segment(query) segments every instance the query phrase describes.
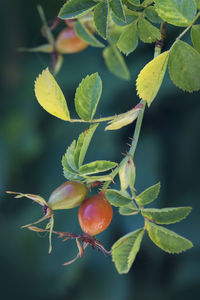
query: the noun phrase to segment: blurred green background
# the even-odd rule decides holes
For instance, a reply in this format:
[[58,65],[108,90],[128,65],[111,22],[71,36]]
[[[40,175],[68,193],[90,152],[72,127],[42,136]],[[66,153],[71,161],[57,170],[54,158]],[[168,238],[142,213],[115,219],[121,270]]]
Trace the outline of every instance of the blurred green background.
[[[146,111],[140,139],[135,158],[137,173],[136,185],[138,192],[161,180],[161,192],[157,201],[151,206],[158,207],[191,205],[193,210],[190,216],[180,223],[167,227],[194,241],[194,248],[180,255],[168,255],[154,245],[145,234],[141,249],[131,270],[128,275],[118,275],[110,258],[96,251],[87,249],[85,257],[69,267],[61,267],[62,263],[73,258],[77,250],[72,240],[64,243],[54,237],[53,244],[54,248],[52,254],[48,255],[48,237],[19,227],[41,217],[41,208],[27,199],[14,199],[3,191],[8,190],[39,194],[47,199],[52,191],[66,179],[62,176],[61,158],[67,147],[87,126],[76,124],[70,125],[46,113],[36,101],[33,88],[35,78],[50,62],[48,55],[15,52],[17,47],[34,47],[44,42],[40,33],[41,22],[36,9],[37,1],[15,0],[1,2],[1,69],[2,73],[0,111],[0,235],[0,262],[1,270],[0,291],[1,299],[74,300],[94,299],[99,300],[113,299],[117,300],[142,299],[154,300],[177,299],[198,299],[200,280],[199,218],[200,212],[199,192],[200,152],[200,108],[199,93],[184,93],[173,85],[167,74],[158,96],[152,106]],[[126,82],[116,78],[105,67],[100,49],[89,48],[78,54],[65,56],[64,66],[56,79],[66,95],[70,109],[75,117],[73,101],[75,89],[83,77],[94,72],[98,71],[103,81],[103,95],[97,111],[97,116],[104,116],[125,111],[132,108],[138,101],[135,90],[135,80],[142,67],[153,57],[153,45],[140,44],[135,53],[130,55],[127,60],[131,74],[131,82]],[[88,162],[94,159],[109,159],[119,162],[122,158],[121,152],[126,152],[134,129],[134,124],[115,132],[104,132],[103,126],[99,127],[91,144],[86,158]],[[108,250],[116,239],[142,225],[142,219],[136,216],[128,217],[119,216],[115,209],[115,216],[109,228],[98,237]],[[80,232],[77,217],[77,209],[56,212],[56,229],[71,232]],[[63,2],[42,0],[41,3],[49,20],[53,19]],[[175,32],[173,28],[167,28],[166,50],[169,40],[173,40],[181,29]]]

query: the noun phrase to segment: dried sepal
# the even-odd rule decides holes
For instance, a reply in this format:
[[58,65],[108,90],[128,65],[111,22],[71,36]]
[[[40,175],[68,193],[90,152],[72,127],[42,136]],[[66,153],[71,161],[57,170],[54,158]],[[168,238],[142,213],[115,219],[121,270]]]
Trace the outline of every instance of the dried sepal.
[[26,194],[19,192],[6,191],[6,193],[11,194],[16,194],[15,198],[20,198],[25,197],[30,199],[42,206],[47,205],[48,207],[47,201],[46,203],[45,199],[38,195],[30,194]]
[[[53,230],[54,222],[53,212],[51,208],[50,208],[45,200],[45,199],[38,195],[30,194],[25,194],[18,192],[14,192],[8,191],[5,193],[12,194],[16,194],[15,198],[18,198],[25,197],[32,200],[42,206],[44,215],[43,217],[36,221],[22,226],[21,228],[27,228],[33,231],[36,231],[40,229],[31,225],[35,225],[48,219],[50,219],[46,226],[46,229],[49,230],[49,254],[52,250],[52,244],[51,239]],[[40,231],[41,233],[41,228]]]
[[77,255],[76,254],[75,258],[69,261],[64,263],[63,266],[66,266],[71,264],[75,262],[78,258],[82,258],[84,254],[85,248],[86,248],[88,244],[84,243],[82,246],[78,239],[77,237],[76,240],[77,247],[79,251]]
[[[57,234],[55,235],[59,236],[57,237],[62,239],[62,242],[65,242],[70,239],[74,239],[76,240],[76,244],[78,249],[78,253],[75,258],[63,264],[63,266],[66,266],[71,264],[77,260],[78,258],[82,258],[84,256],[85,248],[89,245],[90,245],[92,249],[96,249],[99,251],[103,252],[104,256],[112,254],[111,253],[111,251],[106,250],[99,240],[98,240],[91,236],[85,234],[81,234],[81,235],[73,233],[66,232],[62,232],[54,231],[53,228],[51,233]],[[34,226],[29,226],[28,229],[37,232],[50,232],[51,229],[46,228],[44,229]]]
[[49,229],[49,254],[51,253],[52,249],[52,236],[54,224],[54,218],[53,213],[50,218],[50,220],[46,226],[46,229]]

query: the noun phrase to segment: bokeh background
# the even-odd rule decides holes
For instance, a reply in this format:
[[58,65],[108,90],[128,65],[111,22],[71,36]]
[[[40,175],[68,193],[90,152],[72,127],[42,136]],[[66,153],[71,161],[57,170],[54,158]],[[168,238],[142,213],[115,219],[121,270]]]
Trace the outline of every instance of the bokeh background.
[[[200,280],[199,216],[200,212],[199,186],[200,160],[200,108],[199,93],[184,93],[173,85],[167,74],[158,96],[152,106],[146,111],[140,139],[135,158],[137,173],[136,185],[138,192],[159,181],[162,187],[159,199],[151,206],[158,207],[191,205],[193,210],[190,216],[180,223],[167,227],[194,241],[194,248],[180,255],[168,255],[154,245],[145,234],[141,249],[131,270],[128,275],[118,275],[110,258],[96,251],[87,249],[85,257],[69,267],[61,267],[62,263],[74,257],[77,250],[72,240],[64,243],[54,238],[53,242],[54,248],[52,254],[48,255],[48,237],[38,234],[19,227],[41,217],[41,208],[26,199],[15,199],[5,194],[5,190],[9,190],[40,194],[47,199],[52,191],[65,180],[62,174],[61,159],[67,147],[87,126],[78,124],[70,125],[48,114],[39,106],[34,95],[34,80],[43,69],[51,63],[48,55],[20,53],[15,50],[19,47],[34,47],[44,42],[40,32],[41,22],[36,9],[37,2],[33,0],[2,1],[0,10],[1,30],[1,70],[0,133],[0,275],[0,291],[1,299],[74,300],[94,299],[99,300],[113,299],[118,300],[140,299],[144,300],[187,299],[198,299]],[[105,67],[100,49],[89,48],[78,54],[65,56],[64,66],[56,79],[65,93],[71,112],[75,116],[73,100],[76,87],[83,77],[94,72],[98,71],[103,81],[103,94],[98,109],[97,116],[104,116],[129,110],[138,102],[135,90],[135,80],[140,70],[152,57],[153,45],[140,44],[137,50],[126,59],[131,73],[131,81],[127,82],[116,78]],[[91,144],[86,158],[88,162],[94,159],[109,159],[119,162],[122,158],[121,152],[126,152],[134,129],[134,124],[115,132],[104,132],[104,126],[99,127]],[[119,215],[115,209],[115,216],[110,227],[98,237],[108,250],[117,238],[142,226],[142,219],[136,216],[124,217]],[[77,217],[77,209],[56,212],[56,228],[63,231],[80,232]],[[40,0],[49,20],[53,20],[63,1]],[[168,26],[165,50],[180,31]],[[185,38],[190,42],[189,36]]]

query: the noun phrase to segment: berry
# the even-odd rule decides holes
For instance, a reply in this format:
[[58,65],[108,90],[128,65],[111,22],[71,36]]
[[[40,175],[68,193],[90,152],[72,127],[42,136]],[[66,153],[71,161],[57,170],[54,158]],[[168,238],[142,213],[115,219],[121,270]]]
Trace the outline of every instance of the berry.
[[83,184],[79,182],[73,181],[68,181],[63,184],[54,190],[50,197],[48,202],[48,206],[53,210],[60,209],[68,209],[73,208],[81,204],[81,203],[85,198],[87,195],[88,191],[87,187]]
[[67,28],[66,28],[61,31],[56,40],[55,47],[56,51],[63,54],[80,52],[81,51],[88,47],[88,44],[77,36],[73,28],[71,27]]
[[106,229],[109,225],[112,219],[113,213],[113,212],[112,208],[110,204],[105,198],[104,192],[102,192],[98,194],[90,197],[84,200],[81,205],[79,209],[78,217],[79,219],[79,223],[84,233],[85,233],[91,236],[98,234]]

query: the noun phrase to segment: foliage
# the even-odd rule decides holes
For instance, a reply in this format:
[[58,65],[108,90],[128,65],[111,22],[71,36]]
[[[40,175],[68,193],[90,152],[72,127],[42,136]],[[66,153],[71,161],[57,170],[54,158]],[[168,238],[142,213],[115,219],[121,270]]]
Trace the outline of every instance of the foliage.
[[[190,213],[192,207],[150,208],[144,208],[144,206],[153,202],[158,197],[160,189],[160,182],[138,194],[135,185],[136,172],[134,155],[137,145],[146,104],[150,106],[158,94],[166,72],[167,68],[172,82],[183,91],[192,92],[200,90],[200,63],[199,44],[200,40],[199,25],[194,25],[200,15],[198,2],[184,0],[180,1],[172,0],[139,1],[127,0],[98,0],[68,0],[60,10],[58,17],[63,20],[73,20],[73,26],[78,37],[94,47],[104,48],[102,52],[107,68],[118,77],[125,80],[130,80],[131,76],[123,54],[128,55],[135,51],[140,43],[155,43],[154,58],[142,68],[136,81],[136,87],[138,95],[141,99],[140,103],[127,112],[107,117],[94,118],[102,93],[102,81],[98,73],[91,74],[84,77],[76,90],[74,104],[79,119],[72,119],[63,92],[50,72],[47,68],[37,77],[35,84],[35,94],[38,101],[47,112],[65,121],[73,123],[78,122],[90,124],[89,128],[80,134],[78,138],[71,143],[62,159],[62,163],[64,175],[67,179],[81,181],[89,187],[96,181],[103,183],[102,190],[106,190],[106,199],[114,206],[119,208],[119,214],[128,216],[140,213],[144,220],[144,227],[123,236],[113,245],[111,251],[112,259],[119,273],[127,273],[130,269],[140,248],[145,230],[153,243],[166,252],[171,253],[180,253],[192,247],[192,242],[158,224],[169,224],[181,221]],[[97,160],[83,164],[89,145],[99,123],[108,122],[105,130],[117,130],[130,124],[136,120],[136,124],[132,143],[127,154],[120,163],[107,160]],[[165,38],[165,32],[167,23],[179,27],[185,27],[172,43],[170,48],[161,54],[162,49]],[[53,53],[55,42],[50,29],[46,24],[46,37],[49,44],[30,51],[43,51]],[[119,175],[121,190],[107,189],[117,175]],[[190,30],[193,47],[180,39]],[[53,70],[54,74],[58,72],[59,52]],[[50,231],[51,236],[53,225],[49,224],[44,230]],[[83,250],[84,245],[77,244],[79,249]],[[97,39],[94,34],[100,35]],[[161,24],[160,29],[157,24]]]

